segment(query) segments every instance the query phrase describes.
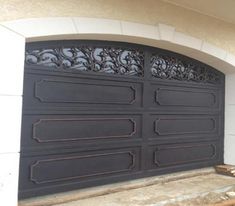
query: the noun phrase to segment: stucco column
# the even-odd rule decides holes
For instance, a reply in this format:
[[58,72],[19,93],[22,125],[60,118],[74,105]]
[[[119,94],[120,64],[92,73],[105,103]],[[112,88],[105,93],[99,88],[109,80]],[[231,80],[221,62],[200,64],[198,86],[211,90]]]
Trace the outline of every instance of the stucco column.
[[18,34],[4,27],[0,26],[0,69],[1,67],[0,83],[0,151],[0,205],[5,206],[17,206],[18,186],[19,157],[20,147],[21,118],[22,102],[23,80],[24,58],[25,38]]
[[234,73],[232,74],[228,74],[226,75],[225,86],[225,133],[224,152],[224,163],[227,164],[235,165],[235,75]]

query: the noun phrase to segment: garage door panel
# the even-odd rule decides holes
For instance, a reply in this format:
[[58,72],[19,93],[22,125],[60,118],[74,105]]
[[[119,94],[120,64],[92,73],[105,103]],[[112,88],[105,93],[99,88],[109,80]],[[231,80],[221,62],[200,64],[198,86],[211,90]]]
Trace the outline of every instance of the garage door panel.
[[149,147],[149,155],[150,165],[151,169],[154,169],[168,167],[172,167],[174,166],[191,164],[199,162],[208,162],[214,161],[219,159],[219,155],[220,149],[217,142],[202,142],[198,143],[179,144],[163,145],[158,145]]
[[149,117],[149,139],[153,139],[161,141],[161,140],[166,141],[175,141],[175,139],[182,139],[187,140],[209,138],[217,139],[221,134],[222,129],[220,123],[221,117],[217,115],[197,115],[193,114],[189,115],[165,115],[151,114]]
[[28,149],[34,147],[42,148],[42,150],[45,150],[45,147],[58,146],[65,144],[80,146],[85,142],[97,144],[101,144],[101,142],[108,141],[111,145],[113,141],[123,141],[133,139],[137,139],[141,138],[141,128],[142,116],[133,114],[127,115],[106,115],[102,114],[98,115],[93,115],[88,115],[24,115],[23,119],[22,142],[22,149]]
[[21,147],[20,180],[19,184],[20,198],[35,196],[116,182],[136,178],[215,165],[223,163],[224,109],[224,74],[209,66],[195,60],[182,55],[156,48],[118,42],[65,40],[67,41],[36,42],[26,43],[24,87]]
[[27,88],[25,91],[25,98],[30,100],[23,106],[27,107],[37,107],[35,108],[44,107],[50,107],[54,106],[59,107],[87,107],[89,108],[124,107],[130,108],[135,107],[140,107],[142,101],[141,96],[142,86],[140,83],[116,82],[112,81],[74,78],[69,78],[71,77],[63,78],[54,76],[50,76],[42,75],[44,76],[28,74],[25,79],[25,87]]
[[151,103],[151,107],[155,108],[159,108],[178,109],[202,110],[205,110],[218,109],[220,105],[219,99],[219,94],[217,90],[212,89],[183,87],[175,86],[174,87],[170,86],[152,84],[150,97],[152,97]]
[[75,181],[79,182],[92,181],[93,179],[116,176],[120,176],[136,172],[140,170],[140,148],[136,147],[137,148],[122,148],[110,150],[105,150],[89,152],[77,153],[68,153],[61,155],[49,155],[29,157],[24,157],[21,162],[22,165],[24,165],[22,172],[21,170],[22,176],[21,181],[25,190],[36,188],[63,184],[67,184],[71,183]]

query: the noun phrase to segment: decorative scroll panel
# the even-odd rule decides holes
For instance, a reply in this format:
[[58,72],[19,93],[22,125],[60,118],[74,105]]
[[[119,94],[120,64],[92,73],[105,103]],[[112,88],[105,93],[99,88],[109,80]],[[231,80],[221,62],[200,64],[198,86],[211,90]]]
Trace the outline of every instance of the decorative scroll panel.
[[127,49],[115,47],[102,47],[82,46],[77,47],[72,47],[50,48],[31,50],[26,51],[26,55],[25,60],[27,65],[38,65],[53,68],[59,70],[69,70],[88,71],[106,73],[112,74],[127,75],[137,76],[141,77],[144,73],[144,56],[143,52],[137,50],[131,49]]
[[221,80],[220,73],[206,65],[200,65],[191,61],[184,61],[180,59],[176,58],[172,56],[159,54],[156,54],[151,57],[150,65],[151,71],[151,75],[156,78],[161,79],[185,81],[204,83],[219,84]]

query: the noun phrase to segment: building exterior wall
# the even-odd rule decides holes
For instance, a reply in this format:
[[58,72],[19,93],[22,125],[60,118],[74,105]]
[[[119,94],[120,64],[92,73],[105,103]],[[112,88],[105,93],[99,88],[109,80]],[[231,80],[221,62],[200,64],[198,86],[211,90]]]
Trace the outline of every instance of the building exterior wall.
[[0,52],[0,66],[1,70],[0,81],[0,105],[1,103],[0,112],[0,129],[0,163],[1,167],[0,172],[0,205],[13,206],[17,206],[18,180],[19,166],[21,122],[22,98],[23,79],[24,59],[25,42],[25,38],[1,26],[0,27],[0,43],[1,47]]
[[111,0],[39,0],[35,1],[29,0],[0,0],[0,21],[6,21],[27,18],[50,17],[88,17],[112,19],[141,23],[151,25],[155,25],[159,23],[170,25],[178,29],[177,31],[193,36],[200,39],[203,39],[217,46],[235,54],[235,25],[204,15],[172,5],[161,0],[119,0],[117,1]]
[[[213,66],[226,74],[225,122],[225,163],[235,165],[235,130],[232,123],[235,122],[235,97],[234,93],[235,79],[235,26],[231,24],[159,1],[153,0],[142,1],[138,0],[122,0],[118,1],[98,0],[59,0],[40,0],[36,1],[22,0],[0,0],[1,23],[0,30],[1,60],[0,64],[2,71],[0,78],[0,98],[2,106],[0,110],[2,129],[0,131],[1,136],[0,143],[0,163],[4,170],[0,170],[0,205],[17,206],[17,184],[19,163],[20,141],[21,109],[23,89],[24,51],[25,41],[34,41],[48,39],[48,40],[69,38],[98,39],[122,41],[145,44],[160,47],[181,53],[197,59]],[[76,18],[80,16],[106,18],[105,20],[99,19]],[[57,18],[38,18],[40,17],[61,17]],[[37,17],[37,19],[27,19]],[[65,18],[66,16],[74,18]]]

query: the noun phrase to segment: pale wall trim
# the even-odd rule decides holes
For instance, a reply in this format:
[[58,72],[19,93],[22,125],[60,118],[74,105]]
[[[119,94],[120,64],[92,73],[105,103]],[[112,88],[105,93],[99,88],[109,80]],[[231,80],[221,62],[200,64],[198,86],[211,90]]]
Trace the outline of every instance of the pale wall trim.
[[206,41],[177,31],[177,28],[165,24],[149,25],[124,21],[96,18],[74,17],[55,17],[51,18],[36,18],[11,21],[0,23],[2,25],[26,38],[26,41],[58,40],[63,39],[85,39],[106,40],[119,41],[143,44],[166,49],[189,56],[212,66],[225,73],[231,73],[235,72],[235,56],[225,50],[213,45]]

